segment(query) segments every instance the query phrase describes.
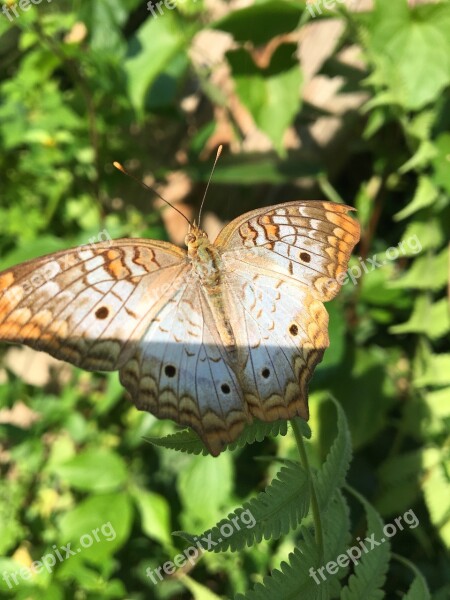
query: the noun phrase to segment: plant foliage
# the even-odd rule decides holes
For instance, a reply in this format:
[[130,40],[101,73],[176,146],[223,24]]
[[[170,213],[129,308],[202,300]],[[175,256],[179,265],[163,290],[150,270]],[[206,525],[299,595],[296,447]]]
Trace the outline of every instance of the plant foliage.
[[[56,2],[5,2],[0,8],[0,269],[50,252],[125,236],[172,240],[186,226],[170,221],[173,211],[151,206],[153,196],[112,168],[116,159],[170,200],[198,207],[218,144],[225,145],[205,205],[205,222],[226,221],[252,208],[298,198],[326,198],[355,205],[363,233],[339,297],[328,304],[330,345],[311,382],[309,427],[300,421],[253,424],[218,458],[211,458],[195,434],[140,412],[127,403],[116,373],[84,373],[5,344],[0,352],[0,596],[22,600],[46,598],[194,600],[300,598],[392,598],[445,600],[450,595],[450,313],[449,309],[450,137],[450,3],[374,0],[373,9],[353,10],[352,3],[261,0],[245,4],[190,0],[147,3],[140,0],[60,0]],[[413,510],[419,524],[401,529],[353,563],[334,567],[338,557],[373,535],[381,539],[385,527]],[[171,561],[203,536],[217,543],[169,574]],[[53,566],[29,570],[46,555],[57,559]],[[250,528],[241,519],[247,509],[256,519]]]

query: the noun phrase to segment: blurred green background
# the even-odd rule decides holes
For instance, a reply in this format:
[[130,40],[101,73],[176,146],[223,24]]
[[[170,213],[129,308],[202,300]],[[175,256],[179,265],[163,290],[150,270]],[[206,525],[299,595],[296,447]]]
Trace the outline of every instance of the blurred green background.
[[[259,1],[187,0],[149,5],[139,0],[44,1],[36,5],[3,1],[0,17],[0,269],[55,250],[96,241],[104,230],[112,237],[135,236],[182,241],[186,225],[170,210],[156,208],[153,196],[111,167],[115,159],[194,217],[219,143],[225,145],[207,199],[205,225],[211,233],[246,210],[298,198],[343,201],[356,207],[363,234],[351,262],[352,279],[329,305],[331,346],[311,382],[309,455],[313,466],[320,466],[336,433],[335,407],[327,400],[330,392],[340,401],[349,423],[354,455],[346,480],[370,501],[387,523],[412,508],[421,525],[399,532],[391,539],[392,551],[414,563],[426,580],[433,599],[450,598],[450,346],[449,342],[450,116],[450,4],[376,0],[374,7],[368,2],[313,4],[275,0]],[[206,554],[189,576],[154,584],[145,572],[171,559],[186,544],[170,532],[181,529],[200,534],[265,487],[278,470],[277,463],[257,457],[296,457],[295,442],[291,430],[213,457],[179,452],[149,444],[143,437],[159,437],[177,431],[174,424],[137,411],[125,398],[116,374],[88,374],[23,349],[2,345],[0,359],[0,596],[7,598],[83,599],[134,598],[217,600],[244,593],[287,558],[299,538],[298,528],[277,540],[268,539],[235,553]],[[408,588],[414,576],[399,562],[392,563],[373,595],[347,595],[353,598],[426,598],[425,587]],[[98,528],[98,538],[81,552],[32,577],[24,567]],[[358,535],[361,513],[352,509],[352,531]]]

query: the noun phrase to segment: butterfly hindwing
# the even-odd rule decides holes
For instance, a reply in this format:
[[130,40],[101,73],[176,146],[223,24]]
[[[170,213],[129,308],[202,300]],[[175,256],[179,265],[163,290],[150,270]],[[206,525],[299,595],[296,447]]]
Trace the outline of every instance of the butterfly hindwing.
[[236,362],[236,353],[224,347],[218,332],[217,326],[203,289],[198,285],[193,285],[196,279],[187,277],[184,281],[175,280],[172,285],[177,292],[166,305],[152,318],[144,335],[135,352],[120,371],[121,382],[127,388],[139,409],[149,411],[161,418],[172,418],[182,425],[189,425],[197,431],[213,454],[217,455],[225,445],[235,439],[250,417],[245,403]]
[[289,279],[261,273],[230,258],[225,262],[231,303],[238,307],[241,315],[240,326],[237,330],[237,341],[240,352],[239,378],[251,414],[263,421],[272,421],[276,419],[289,419],[296,415],[308,419],[307,385],[315,366],[322,358],[325,349],[329,344],[327,328],[328,315],[322,303],[310,295],[307,288],[293,284]]

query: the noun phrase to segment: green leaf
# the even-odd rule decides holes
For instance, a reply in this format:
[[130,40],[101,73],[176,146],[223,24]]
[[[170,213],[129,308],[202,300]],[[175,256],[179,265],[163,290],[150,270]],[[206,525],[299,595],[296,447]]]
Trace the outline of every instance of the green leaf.
[[189,16],[197,15],[201,13],[205,10],[204,1],[202,0],[184,0],[181,2],[177,2],[176,7],[178,11],[184,15]]
[[190,454],[196,455],[203,454],[204,456],[209,455],[209,451],[203,443],[199,436],[192,429],[186,429],[160,438],[150,437],[144,437],[143,439],[147,442],[159,447],[166,448]]
[[[288,429],[288,422],[285,420],[278,420],[271,423],[260,421],[256,418],[250,425],[246,426],[238,439],[227,447],[227,449],[232,450],[238,448],[242,448],[246,445],[256,442],[260,442],[267,437],[275,437],[279,435],[286,436]],[[306,437],[311,435],[311,433],[306,422],[303,420],[303,432]]]
[[186,575],[184,575],[181,580],[182,584],[191,592],[193,600],[222,600],[222,597],[215,594],[208,588]]
[[444,225],[441,218],[428,215],[423,217],[417,215],[414,220],[409,223],[406,228],[399,245],[404,256],[413,256],[419,252],[425,252],[428,250],[436,250],[442,247],[446,238],[444,230]]
[[442,419],[450,417],[450,387],[442,389],[428,392],[425,397],[425,401],[430,411],[436,419],[437,418]]
[[85,3],[81,4],[81,20],[89,25],[90,37],[90,47],[97,53],[109,53],[121,56],[124,49],[124,40],[120,30],[120,25],[124,24],[128,15],[126,8],[121,0],[100,0],[93,3]]
[[380,467],[377,474],[380,484],[380,492],[377,499],[376,506],[378,511],[384,515],[389,515],[398,514],[414,504],[420,495],[420,489],[418,479],[418,475],[422,470],[422,450],[409,451],[389,458],[384,461]]
[[[20,571],[24,565],[13,559],[4,557],[0,557],[0,570],[1,574],[0,581],[0,591],[11,594],[16,584],[15,583],[14,575],[17,581],[27,589],[27,596],[29,593],[29,588],[33,585],[33,581],[20,577]],[[10,596],[5,595],[5,598]]]
[[410,216],[416,212],[433,204],[438,199],[438,190],[431,179],[426,176],[419,177],[419,183],[412,201],[403,209],[394,215],[394,219],[398,221],[402,220]]
[[432,110],[426,110],[410,116],[408,120],[404,125],[408,135],[418,140],[424,141],[429,140],[432,135],[434,125],[436,118],[435,111],[431,109]]
[[[262,583],[257,583],[254,588],[244,595],[238,594],[234,600],[274,600],[274,598],[310,600],[327,600],[332,597],[337,597],[339,589],[337,582],[338,575],[331,575],[323,569],[324,565],[312,534],[309,529],[302,527],[300,531],[301,538],[297,547],[289,556],[289,563],[283,562],[280,569],[273,570],[270,576],[265,576]],[[324,520],[324,527],[325,547],[327,552],[326,561],[337,557],[347,545],[349,525],[348,510],[339,492],[329,500],[329,507]],[[317,571],[322,567],[323,578]]]
[[171,534],[170,519],[170,507],[166,499],[158,494],[139,488],[131,492],[140,514],[142,531],[151,538],[158,541],[167,548],[172,549],[173,546]]
[[379,57],[390,63],[391,71],[395,71],[396,75],[391,72],[390,77],[386,76],[386,85],[394,85],[400,79],[402,88],[401,99],[406,108],[416,110],[435,100],[444,88],[449,85],[450,73],[450,46],[448,34],[450,27],[450,6],[444,2],[433,6],[421,6],[409,9],[406,0],[377,0],[369,25],[369,48]]
[[445,547],[450,547],[450,461],[448,450],[445,454],[442,450],[435,448],[429,448],[424,451],[424,464],[426,471],[426,475],[423,479],[423,489],[426,503],[429,513],[431,521],[435,526],[437,531],[440,536]]
[[367,523],[367,537],[372,537],[380,544],[374,548],[369,547],[365,544],[363,548],[358,544],[353,545],[361,554],[359,562],[355,565],[353,574],[349,578],[348,584],[341,592],[340,598],[343,600],[353,600],[357,598],[362,598],[369,600],[379,600],[385,597],[382,587],[386,579],[386,574],[389,568],[390,550],[390,544],[383,530],[383,522],[378,514],[374,509],[362,496],[355,492],[352,492],[362,504],[366,513]]
[[84,451],[64,463],[54,465],[53,470],[60,478],[74,488],[84,491],[101,492],[111,491],[124,485],[128,478],[127,468],[124,461],[118,454],[106,449],[97,449],[93,448]]
[[450,193],[450,133],[443,133],[435,140],[435,146],[437,153],[433,161],[434,175],[433,179],[436,185],[440,186]]
[[[71,511],[64,513],[59,520],[59,537],[60,545],[72,542],[71,550],[75,551],[83,560],[87,559],[96,563],[100,563],[108,557],[114,555],[117,551],[127,540],[130,532],[132,517],[132,504],[129,495],[125,493],[112,493],[110,494],[101,494],[90,497],[82,501]],[[90,540],[92,543],[89,547]]]
[[423,334],[433,340],[438,339],[447,334],[450,330],[450,312],[447,298],[443,298],[437,302],[433,303],[427,295],[421,295],[416,300],[413,312],[410,318],[407,322],[397,325],[391,327],[389,331],[394,334],[411,333],[418,333]]
[[183,27],[174,13],[167,11],[162,18],[150,18],[145,21],[131,41],[128,52],[128,56],[124,63],[124,68],[127,78],[128,93],[132,104],[137,111],[142,112],[144,108],[144,103],[147,92],[159,74],[163,72],[178,52],[185,46],[189,38],[189,28]]
[[[360,280],[360,300],[367,303],[372,306],[376,306],[389,308],[393,307],[400,308],[409,308],[411,301],[401,290],[393,289],[390,284],[396,272],[393,261],[388,263],[378,255],[370,257],[377,261],[386,262],[382,268],[378,268],[371,271]],[[414,255],[421,251],[420,240],[418,245],[410,243],[416,241],[409,237],[409,250],[404,245],[405,252],[414,252]]]
[[315,486],[320,506],[324,509],[333,496],[334,492],[344,484],[346,475],[351,461],[352,453],[351,439],[347,421],[345,414],[339,403],[332,396],[330,400],[334,403],[337,413],[337,434],[324,463],[315,477],[316,481]]
[[258,68],[247,51],[243,49],[229,51],[226,56],[230,64],[237,94],[242,102],[251,113],[259,129],[268,135],[280,155],[285,155],[283,143],[283,137],[286,129],[293,121],[300,108],[301,100],[300,88],[302,81],[302,76],[299,64],[294,54],[298,48],[293,44],[283,44],[277,48],[272,56],[270,66],[265,69]]
[[[192,429],[187,429],[169,435],[162,438],[152,438],[144,437],[145,440],[159,447],[163,447],[191,454],[197,455],[201,453],[206,456],[209,452],[197,434]],[[246,426],[239,438],[234,442],[226,447],[229,450],[233,450],[255,442],[259,442],[268,436],[286,435],[288,426],[286,420],[282,420],[271,423],[263,422],[256,419],[250,425]],[[311,436],[311,432],[305,422],[305,437]]]
[[[232,487],[233,475],[233,465],[230,453],[221,453],[218,457],[206,456],[194,456],[190,458],[190,462],[182,471],[178,479],[177,485],[181,500],[185,510],[183,523],[190,528],[205,527],[208,522],[215,521],[222,514],[223,507],[229,504]],[[208,494],[205,493],[205,482],[208,482]]]
[[[218,164],[214,173],[214,182],[226,184],[257,185],[263,183],[269,183],[274,185],[288,182],[298,177],[317,177],[320,170],[316,161],[305,159],[298,152],[291,152],[287,158],[282,160],[274,152],[266,154],[252,153],[240,155],[238,159],[232,156],[224,156]],[[190,165],[185,170],[193,180],[206,182],[210,174],[210,166],[204,164]]]
[[4,556],[11,549],[15,548],[26,535],[26,530],[21,522],[20,513],[20,508],[24,491],[23,487],[18,482],[14,482],[10,486],[0,485],[0,521],[2,524],[2,534],[0,538],[0,556]]
[[390,287],[396,289],[413,289],[439,291],[447,284],[448,276],[448,249],[444,248],[439,254],[433,256],[428,254],[423,256],[417,257],[407,272],[399,278],[389,283]]
[[399,173],[404,174],[410,171],[417,170],[417,171],[421,170],[425,168],[429,165],[431,161],[436,155],[436,149],[433,143],[428,140],[423,140],[419,145],[417,149],[413,155],[398,169]]
[[345,335],[346,329],[346,324],[343,304],[338,301],[333,301],[327,304],[327,311],[329,315],[329,337],[331,350],[325,353],[323,359],[317,368],[316,377],[318,377],[320,372],[326,368],[335,367],[341,363],[344,354],[346,341]]
[[256,3],[243,9],[233,11],[229,13],[223,18],[213,23],[213,27],[229,33],[233,36],[236,41],[241,42],[251,41],[256,46],[260,46],[268,42],[274,37],[294,30],[302,14],[302,9],[296,2],[289,2],[282,0],[268,0],[270,1]]
[[30,259],[35,258],[61,250],[67,247],[67,243],[53,236],[48,235],[46,236],[41,236],[29,242],[21,244],[21,245],[0,259],[0,271]]
[[446,386],[450,385],[450,353],[444,353],[440,354],[431,354],[426,359],[424,371],[422,373],[418,373],[414,382],[417,387],[434,386]]
[[402,563],[412,571],[414,575],[414,579],[406,594],[402,595],[402,600],[430,600],[431,598],[430,592],[426,581],[422,574],[412,562],[401,556],[394,554],[393,556],[397,561]]
[[[216,525],[199,536],[200,539],[208,536],[217,544],[211,548],[215,552],[222,552],[230,548],[233,551],[240,550],[264,539],[277,539],[297,526],[308,513],[310,499],[308,479],[306,473],[299,465],[293,463],[281,468],[276,477],[266,489],[255,498],[250,500],[220,521]],[[195,536],[183,532],[176,533],[193,544]],[[244,521],[243,514],[247,523],[242,526]]]

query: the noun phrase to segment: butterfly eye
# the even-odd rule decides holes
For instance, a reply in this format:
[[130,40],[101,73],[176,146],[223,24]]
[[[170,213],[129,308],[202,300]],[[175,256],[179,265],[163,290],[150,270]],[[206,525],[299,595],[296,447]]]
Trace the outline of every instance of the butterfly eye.
[[104,307],[101,307],[95,312],[95,316],[99,319],[104,319],[108,317],[109,313],[109,311],[107,307],[103,306]]
[[270,370],[268,368],[264,368],[261,373],[263,378],[268,379],[270,376]]
[[164,371],[167,377],[172,378],[175,376],[176,372],[176,368],[172,365],[166,365]]
[[311,255],[306,252],[301,252],[299,256],[300,259],[304,262],[309,263],[311,259]]
[[290,331],[291,335],[296,336],[298,333],[298,327],[294,322],[289,328],[289,333]]
[[225,394],[229,394],[231,390],[228,384],[222,384],[221,387],[222,392]]

